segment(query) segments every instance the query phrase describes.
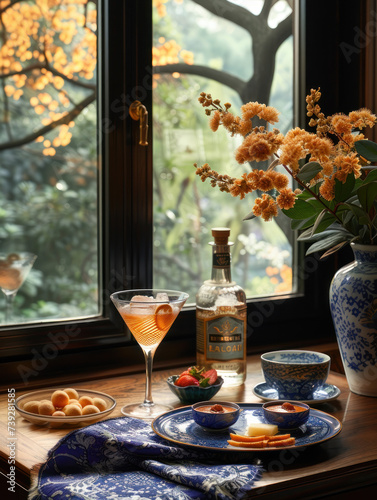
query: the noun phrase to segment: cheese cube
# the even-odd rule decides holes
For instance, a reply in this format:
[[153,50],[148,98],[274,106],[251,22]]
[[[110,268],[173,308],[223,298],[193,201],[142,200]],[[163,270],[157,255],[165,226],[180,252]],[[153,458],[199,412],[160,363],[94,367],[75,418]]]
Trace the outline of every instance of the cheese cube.
[[247,435],[250,436],[259,436],[263,435],[268,436],[272,436],[278,433],[278,429],[277,425],[260,423],[251,423],[248,427],[247,431]]

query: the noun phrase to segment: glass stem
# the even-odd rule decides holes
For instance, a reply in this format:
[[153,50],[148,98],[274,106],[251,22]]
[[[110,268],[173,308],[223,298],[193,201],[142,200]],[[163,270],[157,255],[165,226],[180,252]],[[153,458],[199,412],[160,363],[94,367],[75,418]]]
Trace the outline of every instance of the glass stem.
[[13,307],[14,299],[16,294],[14,293],[10,294],[7,294],[6,297],[6,302],[5,321],[7,325],[11,320],[13,315]]
[[152,385],[151,381],[152,377],[153,362],[154,354],[155,350],[145,350],[144,353],[146,368],[146,376],[145,395],[144,404],[147,405],[152,405],[154,404],[152,398]]

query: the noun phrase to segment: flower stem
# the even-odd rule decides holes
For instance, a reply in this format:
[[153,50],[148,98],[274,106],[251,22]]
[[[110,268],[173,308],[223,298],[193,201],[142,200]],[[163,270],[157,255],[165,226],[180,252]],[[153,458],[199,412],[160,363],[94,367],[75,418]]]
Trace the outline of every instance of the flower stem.
[[343,225],[341,220],[337,215],[335,211],[334,211],[324,203],[322,199],[303,182],[296,176],[293,173],[287,166],[283,165],[282,165],[284,168],[289,174],[301,187],[307,191],[319,202],[323,205],[324,209],[333,215],[338,221],[341,225]]

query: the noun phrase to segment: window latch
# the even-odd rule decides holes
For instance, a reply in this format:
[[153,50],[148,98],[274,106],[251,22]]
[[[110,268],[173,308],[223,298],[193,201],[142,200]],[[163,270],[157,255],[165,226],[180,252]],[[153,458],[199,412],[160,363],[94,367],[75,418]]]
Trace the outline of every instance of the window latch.
[[148,144],[147,140],[148,134],[148,112],[146,107],[137,100],[130,105],[129,109],[129,113],[132,119],[136,121],[140,120],[140,137],[139,144],[143,146],[147,146]]

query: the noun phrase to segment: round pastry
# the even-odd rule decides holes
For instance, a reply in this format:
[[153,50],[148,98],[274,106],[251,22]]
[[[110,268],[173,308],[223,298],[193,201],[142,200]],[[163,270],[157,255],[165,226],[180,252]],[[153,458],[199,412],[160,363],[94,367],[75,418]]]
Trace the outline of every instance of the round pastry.
[[87,415],[92,414],[99,413],[100,411],[98,407],[93,405],[87,405],[83,408],[82,413],[83,415]]
[[65,391],[63,392],[67,393],[70,399],[74,399],[78,400],[79,399],[79,395],[77,391],[73,388],[67,388],[63,390]]
[[66,416],[78,416],[82,415],[82,411],[80,407],[78,405],[74,404],[69,404],[63,408],[63,412],[64,412]]
[[38,413],[41,415],[50,415],[50,416],[55,412],[55,408],[51,401],[49,402],[41,402],[39,405],[38,409]]
[[58,391],[54,391],[51,397],[51,401],[54,406],[60,408],[64,407],[69,403],[69,399],[70,399],[67,393],[61,390],[56,390]]
[[79,402],[83,408],[88,405],[93,405],[93,398],[92,398],[88,396],[82,396],[79,400]]
[[24,404],[23,409],[24,410],[31,413],[38,414],[39,414],[39,409],[40,401],[29,401]]
[[94,406],[95,406],[101,411],[103,411],[107,409],[107,405],[105,401],[102,398],[96,397],[94,399],[93,397],[93,402]]

